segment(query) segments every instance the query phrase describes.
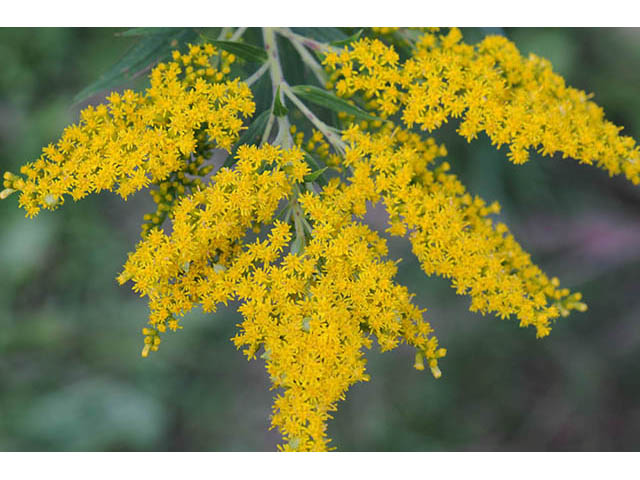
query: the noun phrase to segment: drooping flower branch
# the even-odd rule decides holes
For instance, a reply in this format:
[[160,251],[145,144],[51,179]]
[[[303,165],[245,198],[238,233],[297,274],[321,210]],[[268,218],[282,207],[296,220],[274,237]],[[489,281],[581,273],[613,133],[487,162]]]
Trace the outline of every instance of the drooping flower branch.
[[[324,450],[328,448],[327,421],[352,384],[367,380],[365,353],[376,340],[383,352],[405,342],[416,349],[414,367],[440,377],[439,360],[446,355],[409,291],[395,281],[396,263],[387,257],[386,239],[362,222],[368,205],[383,202],[389,215],[388,234],[409,237],[414,253],[426,274],[448,278],[458,294],[471,296],[471,310],[519,320],[521,327],[534,326],[538,337],[547,336],[555,319],[586,308],[579,293],[571,293],[542,272],[504,226],[495,220],[500,206],[471,195],[449,169],[445,148],[427,134],[451,119],[460,119],[458,132],[469,141],[484,131],[495,146],[508,145],[510,161],[524,163],[532,150],[547,155],[558,153],[624,176],[637,184],[640,180],[639,149],[633,139],[622,135],[585,93],[567,86],[546,61],[534,56],[522,57],[514,45],[503,37],[489,36],[477,45],[465,44],[456,28],[444,33],[382,28],[341,48],[305,37],[288,28],[262,29],[265,61],[244,80],[230,77],[236,57],[209,44],[196,45],[153,68],[146,93],[112,93],[105,104],[82,111],[80,122],[66,129],[58,143],[44,148],[41,158],[22,167],[20,175],[6,173],[2,199],[16,191],[28,216],[107,189],[126,197],[149,186],[158,210],[145,216],[142,237],[117,280],[122,284],[131,281],[136,292],[150,301],[149,325],[144,328],[143,357],[158,350],[164,333],[182,328],[182,317],[197,305],[212,314],[220,303],[238,302],[243,321],[232,341],[250,359],[262,357],[276,393],[271,424],[284,435],[284,450]],[[285,79],[277,36],[290,43],[321,87],[293,86]],[[272,87],[269,110],[257,115],[251,88],[268,72]],[[321,103],[339,111],[335,125],[323,121],[310,105]],[[214,148],[234,153],[218,171],[206,163]],[[413,49],[404,59],[393,46],[395,40]],[[247,29],[236,29],[228,42],[239,42]]]

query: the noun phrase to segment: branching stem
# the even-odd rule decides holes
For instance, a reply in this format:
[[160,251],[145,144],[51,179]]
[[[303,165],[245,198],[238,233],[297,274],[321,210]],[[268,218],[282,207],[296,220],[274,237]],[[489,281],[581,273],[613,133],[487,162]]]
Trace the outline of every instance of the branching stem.
[[321,86],[325,86],[327,79],[326,73],[323,68],[313,55],[309,52],[300,38],[305,38],[295,34],[288,28],[277,28],[276,32],[288,39],[300,55],[303,61],[312,71],[318,80]]
[[[283,105],[285,105],[283,88],[286,84],[279,58],[278,48],[276,42],[275,29],[271,28],[263,28],[263,34],[264,46],[268,56],[267,62],[270,73],[274,103],[275,105],[276,97],[279,96],[278,101]],[[290,135],[290,124],[287,116],[278,117],[278,137],[279,142],[284,142],[286,146],[291,146],[293,142]],[[272,112],[270,116],[269,123],[273,124],[273,104],[272,106]],[[268,129],[264,132],[268,139]]]
[[261,78],[263,74],[267,71],[269,67],[269,63],[265,61],[260,67],[260,68],[244,81],[250,86]]
[[233,34],[229,40],[232,41],[236,41],[240,38],[241,38],[244,33],[247,29],[249,27],[241,27],[237,29],[236,30]]
[[340,137],[337,131],[323,122],[298,98],[291,89],[288,84],[284,83],[282,86],[282,90],[284,93],[315,127],[321,132],[340,154],[344,154],[346,145]]
[[339,49],[328,44],[327,43],[319,42],[313,39],[295,33],[288,28],[278,28],[277,30],[279,34],[289,39],[293,42],[297,42],[314,51],[326,53],[332,51],[339,52]]

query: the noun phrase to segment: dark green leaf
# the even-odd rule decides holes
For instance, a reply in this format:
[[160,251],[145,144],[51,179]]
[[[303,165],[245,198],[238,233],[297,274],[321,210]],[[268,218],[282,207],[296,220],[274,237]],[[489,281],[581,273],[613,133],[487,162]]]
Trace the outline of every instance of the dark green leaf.
[[232,41],[224,41],[207,39],[207,41],[213,45],[248,61],[262,63],[268,59],[267,53],[263,48],[250,44]]
[[331,27],[292,27],[291,29],[294,33],[317,40],[318,41],[327,43],[337,41],[343,40],[348,37],[339,28]]
[[124,31],[117,34],[119,36],[141,36],[156,35],[166,33],[170,33],[181,30],[181,28],[171,27],[140,27],[136,28],[132,28]]
[[334,41],[330,43],[333,46],[340,47],[345,46],[359,39],[362,33],[363,33],[363,29],[360,29],[355,33],[347,38],[343,40]]
[[[322,167],[314,157],[308,153],[305,152],[304,158],[306,162],[310,167],[312,169],[312,173],[309,175],[314,175],[317,171],[321,172],[311,181],[317,180],[320,185],[324,186],[328,183],[324,175],[324,171],[326,171],[327,167]],[[305,181],[307,181],[306,178],[305,176]]]
[[223,165],[223,167],[231,167],[236,161],[235,157],[238,149],[242,145],[252,145],[257,143],[261,139],[267,124],[270,112],[267,110],[258,115],[245,131],[233,148]]
[[309,174],[304,176],[304,181],[309,183],[312,182],[316,181],[319,177],[323,175],[323,174],[328,168],[329,167],[324,167],[324,168],[314,171],[313,172]]
[[297,255],[301,254],[304,250],[304,239],[304,235],[297,235],[291,244],[290,249],[291,253]]
[[304,84],[311,83],[313,78],[315,78],[310,70],[305,65],[298,52],[292,44],[282,37],[278,37],[278,50],[280,58],[287,60],[281,62],[284,78],[286,78],[289,84]]
[[283,105],[281,101],[280,86],[278,86],[274,100],[273,113],[276,117],[282,117],[288,114],[288,109]]
[[291,88],[295,95],[310,102],[338,112],[344,112],[365,120],[381,120],[377,117],[373,116],[356,106],[349,103],[345,100],[336,96],[335,94],[311,85],[297,85],[289,88]]
[[318,170],[322,168],[315,158],[311,155],[307,153],[305,153],[305,157],[304,158],[305,160],[313,170]]
[[[264,73],[251,87],[254,97],[254,101],[256,105],[256,110],[254,111],[261,112],[271,109],[273,101],[272,96],[272,86],[270,76],[268,73]],[[249,76],[248,73],[245,78]]]
[[74,98],[74,102],[79,102],[102,90],[109,89],[122,85],[157,62],[161,61],[171,53],[174,49],[178,49],[197,38],[194,29],[175,28],[157,29],[157,33],[141,34],[140,40],[129,49],[126,54],[95,82],[84,89]]

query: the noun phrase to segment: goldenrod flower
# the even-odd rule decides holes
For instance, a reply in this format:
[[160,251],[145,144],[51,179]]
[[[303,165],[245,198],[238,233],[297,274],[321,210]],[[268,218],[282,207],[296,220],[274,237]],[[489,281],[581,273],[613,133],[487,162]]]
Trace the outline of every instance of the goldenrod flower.
[[526,58],[521,55],[514,44],[502,36],[488,36],[475,46],[463,43],[460,31],[454,28],[446,34],[424,33],[411,57],[402,64],[393,48],[376,39],[361,39],[339,53],[329,53],[323,61],[336,75],[336,92],[347,97],[361,92],[367,98],[372,98],[374,108],[385,118],[399,112],[407,128],[417,125],[423,130],[431,131],[438,128],[450,118],[461,118],[458,133],[470,141],[483,131],[497,147],[508,144],[510,161],[519,164],[527,162],[531,149],[549,157],[558,152],[586,164],[594,164],[614,175],[623,174],[635,184],[640,183],[640,149],[631,137],[620,135],[621,128],[606,120],[602,111],[585,92],[566,86],[563,78],[553,72],[549,62],[532,54]]
[[67,127],[59,141],[44,148],[42,156],[35,162],[25,164],[21,169],[22,177],[12,177],[11,188],[20,191],[20,204],[31,218],[43,208],[53,209],[62,204],[66,194],[77,200],[89,194],[112,189],[125,199],[136,191],[165,179],[173,172],[185,169],[196,147],[198,131],[202,131],[214,146],[228,150],[236,140],[243,125],[242,116],[252,115],[255,108],[249,88],[236,80],[214,83],[209,82],[214,73],[200,70],[185,75],[185,66],[191,63],[208,63],[210,48],[193,47],[191,56],[180,61],[157,65],[151,74],[151,86],[144,95],[127,90],[122,94],[113,93],[107,98],[108,103],[82,110],[80,123]]
[[[105,104],[83,110],[79,124],[68,127],[56,144],[45,147],[39,159],[22,167],[20,176],[5,172],[2,199],[17,191],[28,216],[60,206],[68,195],[75,200],[108,189],[124,198],[148,186],[158,209],[144,217],[142,240],[128,258],[117,282],[132,282],[134,291],[149,299],[149,323],[144,329],[143,358],[159,349],[164,332],[182,329],[182,317],[197,305],[212,313],[220,303],[237,302],[243,319],[232,341],[249,359],[263,359],[275,394],[271,424],[283,434],[282,450],[325,450],[331,447],[326,424],[352,384],[369,380],[364,353],[376,341],[383,352],[405,343],[415,348],[414,368],[421,371],[428,367],[435,379],[442,375],[438,362],[446,354],[407,288],[395,282],[396,262],[387,258],[386,240],[361,221],[369,205],[382,201],[389,215],[388,235],[407,236],[425,274],[447,277],[458,294],[470,296],[470,310],[518,320],[521,327],[533,326],[539,338],[548,335],[555,318],[586,309],[579,293],[571,293],[541,271],[496,216],[501,208],[467,192],[444,159],[447,149],[413,127],[430,132],[452,118],[460,118],[459,134],[470,141],[484,131],[495,146],[508,145],[510,161],[523,164],[532,150],[549,156],[558,152],[640,183],[640,151],[634,140],[622,135],[585,93],[567,86],[546,61],[533,55],[524,58],[506,38],[491,36],[476,45],[463,44],[460,30],[423,33],[406,60],[380,39],[362,38],[341,50],[314,42],[302,44],[299,36],[286,28],[277,31],[290,40],[322,82],[324,71],[304,46],[325,50],[324,64],[337,93],[380,117],[357,122],[355,104],[338,115],[342,137],[314,115],[284,80],[273,29],[263,35],[269,60],[246,82],[228,78],[237,57],[207,44],[172,53],[173,61],[157,65],[150,74],[151,86],[145,93],[112,93]],[[284,92],[269,112],[259,145],[237,145],[244,118],[253,116],[256,107],[249,85],[269,69],[275,93]],[[289,123],[283,98],[290,99],[313,125],[311,132]],[[236,152],[231,162],[214,172],[207,160],[215,148]],[[372,32],[391,41],[398,30],[380,27]],[[278,135],[269,143],[271,128],[277,123]]]

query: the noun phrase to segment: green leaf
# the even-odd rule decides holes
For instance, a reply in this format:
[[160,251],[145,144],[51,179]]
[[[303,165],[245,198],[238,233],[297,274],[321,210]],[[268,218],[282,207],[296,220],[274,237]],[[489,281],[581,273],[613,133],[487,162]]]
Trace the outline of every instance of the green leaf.
[[299,53],[290,41],[283,37],[277,36],[278,50],[281,61],[281,65],[284,77],[289,85],[300,84],[315,84],[316,78],[312,71],[301,58]]
[[309,183],[313,182],[319,178],[328,168],[329,167],[324,167],[324,168],[314,171],[313,172],[309,174],[304,176],[304,181]]
[[322,168],[315,158],[311,155],[310,154],[305,152],[304,158],[306,162],[312,169],[313,170],[318,170]]
[[278,86],[274,100],[273,113],[276,117],[282,117],[288,114],[288,109],[283,105],[281,101],[280,90],[280,86]]
[[310,102],[337,112],[344,112],[348,114],[356,116],[358,118],[366,120],[381,120],[380,118],[373,116],[356,106],[349,103],[345,100],[336,96],[336,95],[321,88],[310,85],[298,85],[290,87],[292,92],[297,96]]
[[211,40],[207,38],[208,43],[212,43],[211,44],[248,61],[262,63],[266,61],[268,57],[266,50],[260,47],[250,44],[232,41]]
[[321,42],[326,42],[326,43],[343,40],[347,37],[339,28],[331,27],[292,27],[291,29],[293,32],[303,36],[311,38]]
[[333,46],[340,47],[345,46],[359,39],[364,30],[360,29],[355,33],[347,38],[343,40],[334,41],[329,44]]
[[193,29],[177,28],[162,28],[158,29],[148,29],[147,33],[135,32],[129,35],[140,35],[140,40],[131,47],[124,56],[96,81],[78,93],[74,99],[74,103],[81,101],[103,90],[114,88],[132,79],[155,63],[161,61],[173,51],[196,39],[197,35]]
[[321,165],[312,155],[305,151],[304,159],[310,167],[313,172],[309,175],[314,175],[315,172],[322,170],[314,179],[321,185],[324,186],[328,183],[324,175],[324,171],[326,171],[327,167],[321,167]]
[[118,36],[141,36],[156,35],[164,33],[168,33],[181,29],[174,27],[138,27],[136,28],[131,28],[122,32],[115,34]]
[[[304,159],[311,168],[312,172],[309,176],[313,175],[316,177],[311,181],[315,181],[322,186],[327,186],[328,182],[324,174],[328,167],[321,167],[320,163],[311,155],[307,152],[304,153]],[[305,181],[308,181],[305,175]],[[317,171],[319,173],[316,175]]]
[[261,139],[267,124],[270,113],[270,111],[266,110],[256,117],[236,143],[231,152],[225,161],[222,167],[230,167],[235,164],[236,160],[235,158],[238,148],[242,145],[252,145],[257,143]]
[[304,250],[305,244],[304,235],[300,236],[301,235],[297,235],[291,244],[290,249],[291,254],[300,255]]

